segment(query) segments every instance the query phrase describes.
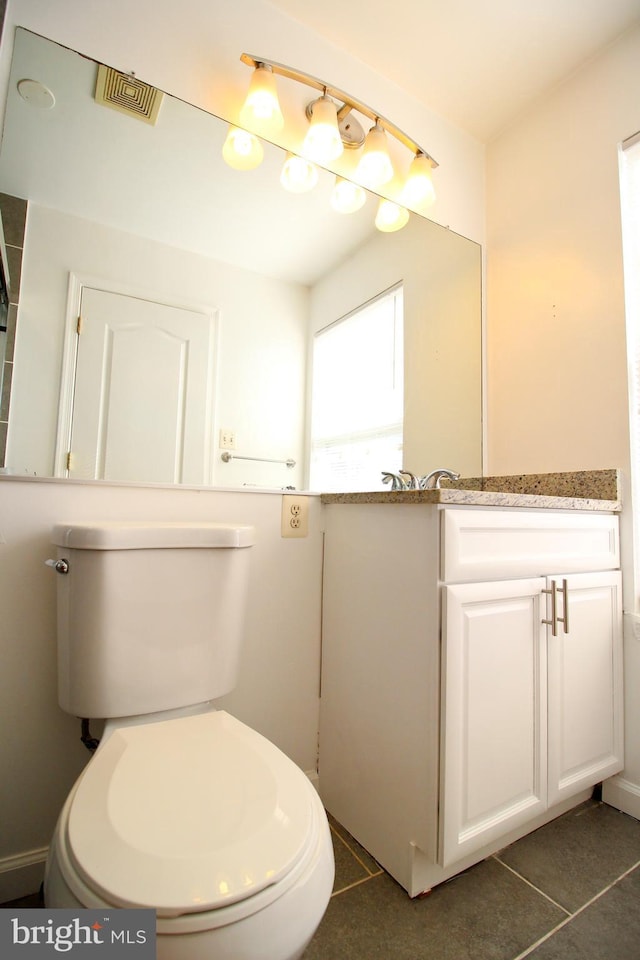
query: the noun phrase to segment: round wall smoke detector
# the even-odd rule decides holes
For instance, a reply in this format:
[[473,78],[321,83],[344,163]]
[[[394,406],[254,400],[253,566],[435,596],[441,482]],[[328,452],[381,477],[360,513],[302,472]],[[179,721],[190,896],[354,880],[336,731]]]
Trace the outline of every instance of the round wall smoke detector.
[[17,87],[20,96],[30,105],[42,109],[51,109],[55,103],[55,97],[51,90],[39,81],[28,79],[23,79],[18,82]]

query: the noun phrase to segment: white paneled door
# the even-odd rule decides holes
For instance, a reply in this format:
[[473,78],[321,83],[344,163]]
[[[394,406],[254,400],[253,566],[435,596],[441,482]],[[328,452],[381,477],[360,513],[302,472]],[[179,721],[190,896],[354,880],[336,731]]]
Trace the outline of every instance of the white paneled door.
[[211,468],[215,315],[104,290],[83,285],[79,320],[67,476],[84,479],[200,484],[210,482]]

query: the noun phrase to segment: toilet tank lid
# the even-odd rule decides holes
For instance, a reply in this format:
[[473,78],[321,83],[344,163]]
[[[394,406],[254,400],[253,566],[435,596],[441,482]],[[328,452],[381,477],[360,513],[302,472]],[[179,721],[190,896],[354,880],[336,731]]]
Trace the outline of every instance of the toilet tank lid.
[[52,544],[68,548],[101,550],[177,548],[239,548],[252,546],[255,541],[255,529],[251,526],[218,523],[196,522],[94,521],[90,522],[60,522],[53,527]]

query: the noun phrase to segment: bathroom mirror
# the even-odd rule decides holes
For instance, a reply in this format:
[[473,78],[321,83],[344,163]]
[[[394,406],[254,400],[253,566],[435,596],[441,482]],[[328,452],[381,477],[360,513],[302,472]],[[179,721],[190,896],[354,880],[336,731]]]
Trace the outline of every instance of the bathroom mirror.
[[[293,195],[278,183],[285,152],[265,142],[265,161],[254,171],[232,171],[221,158],[228,123],[164,93],[155,125],[95,101],[97,63],[26,30],[17,29],[0,159],[0,193],[28,201],[4,473],[237,487],[304,487],[306,480],[310,346],[313,333],[399,281],[405,288],[405,466],[418,474],[443,465],[477,477],[481,472],[481,253],[478,245],[417,214],[396,234],[381,234],[373,227],[377,198],[370,194],[362,210],[344,216],[329,205],[334,176],[321,169],[319,185],[310,193]],[[80,404],[83,386],[75,377],[85,326],[76,332],[86,304],[92,317],[150,305],[171,315],[171,323],[145,330],[131,347],[121,345],[138,321],[124,322],[125,335],[114,341],[107,320],[91,335],[98,366],[86,368],[85,381],[91,390],[115,357],[128,353],[124,368],[138,389],[126,397],[114,383]],[[131,459],[115,473],[98,472],[108,427],[104,411],[115,396],[123,397],[120,411],[109,409],[112,420],[137,421]],[[186,458],[179,466],[153,454],[152,444],[175,431]],[[184,371],[199,367],[200,382],[190,395],[174,395],[169,385],[174,365]],[[86,459],[74,450],[87,429],[96,454]],[[184,339],[173,333],[191,325],[195,332]],[[142,370],[155,383],[142,387]]]

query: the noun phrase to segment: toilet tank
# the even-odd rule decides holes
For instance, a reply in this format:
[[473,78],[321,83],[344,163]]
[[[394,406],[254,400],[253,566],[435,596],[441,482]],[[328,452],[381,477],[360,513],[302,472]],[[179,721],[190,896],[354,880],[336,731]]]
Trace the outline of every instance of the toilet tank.
[[254,541],[253,527],[210,523],[93,522],[56,524],[52,539],[57,548],[57,558],[68,560],[68,572],[56,574],[57,602],[58,690],[60,707],[78,717],[99,718],[131,716],[193,705],[220,697],[232,689],[236,681],[246,605],[251,547]]

